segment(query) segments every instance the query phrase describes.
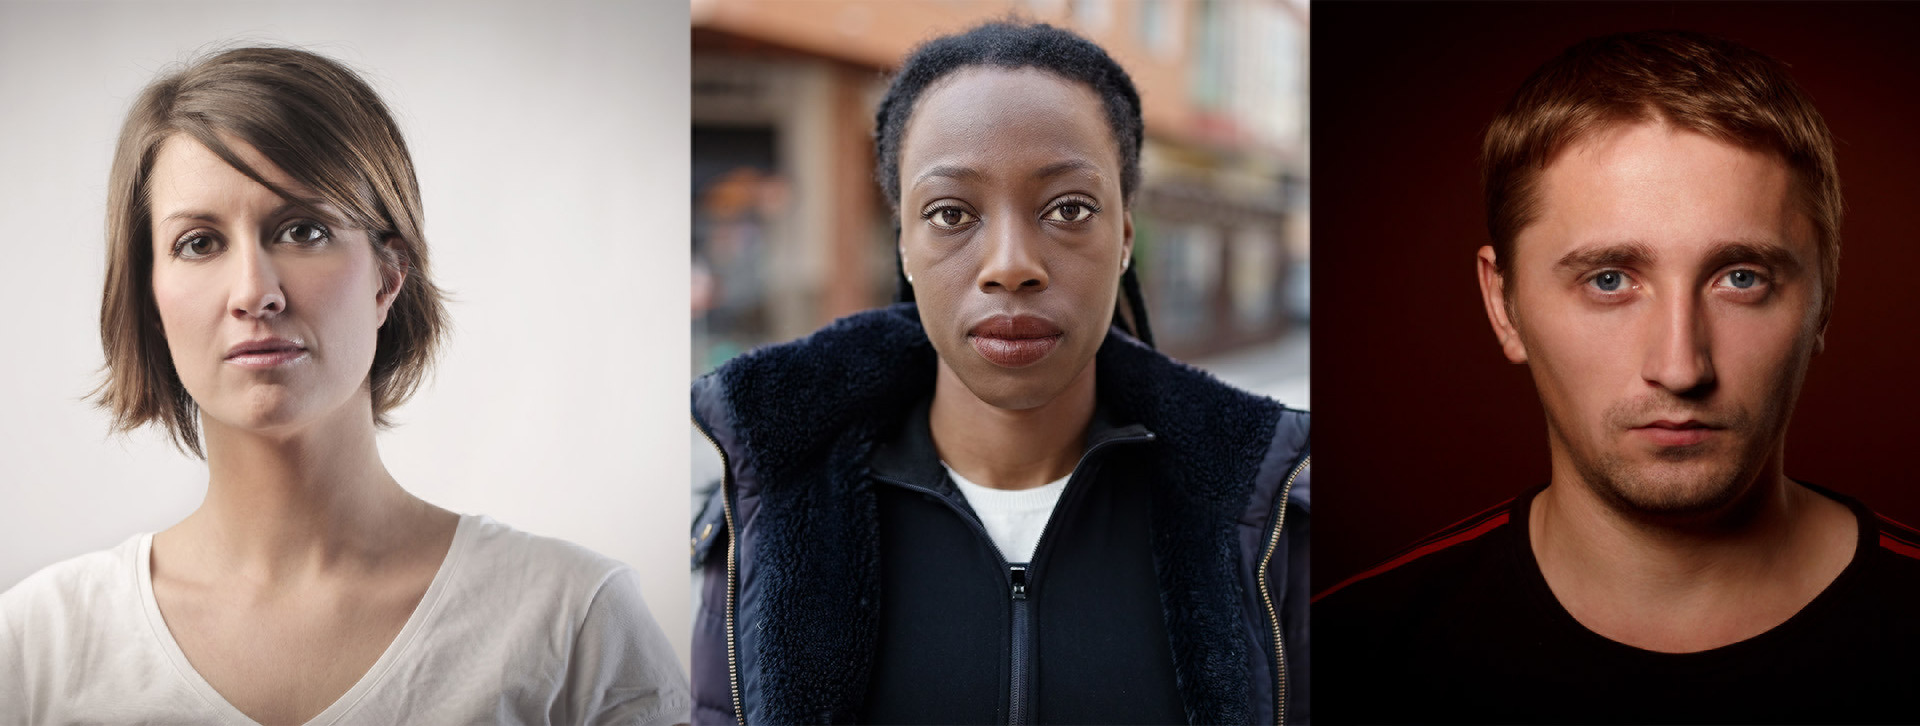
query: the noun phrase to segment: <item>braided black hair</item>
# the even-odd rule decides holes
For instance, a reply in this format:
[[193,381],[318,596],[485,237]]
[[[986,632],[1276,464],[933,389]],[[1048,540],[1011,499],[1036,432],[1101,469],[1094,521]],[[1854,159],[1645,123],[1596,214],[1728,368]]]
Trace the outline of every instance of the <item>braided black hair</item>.
[[[941,78],[965,67],[984,66],[1010,69],[1033,68],[1088,85],[1100,98],[1120,153],[1122,199],[1129,207],[1140,180],[1140,155],[1144,129],[1139,95],[1128,74],[1099,46],[1067,30],[1041,23],[990,22],[961,33],[933,39],[912,52],[894,77],[877,110],[875,127],[876,179],[893,209],[896,250],[899,237],[899,148],[905,128],[919,95]],[[1123,272],[1121,283],[1123,302],[1116,305],[1115,322],[1141,341],[1153,345],[1139,284],[1131,265]],[[913,302],[913,289],[905,278],[904,269],[896,254],[896,301]]]

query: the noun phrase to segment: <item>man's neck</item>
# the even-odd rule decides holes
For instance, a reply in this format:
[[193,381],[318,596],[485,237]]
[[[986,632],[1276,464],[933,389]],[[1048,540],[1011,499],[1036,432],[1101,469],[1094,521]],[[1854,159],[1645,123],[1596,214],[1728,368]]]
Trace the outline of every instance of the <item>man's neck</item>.
[[1634,647],[1663,652],[1694,652],[1731,644],[1770,630],[1798,612],[1836,578],[1853,557],[1858,534],[1854,515],[1842,504],[1789,481],[1776,466],[1752,483],[1739,500],[1715,514],[1679,522],[1628,511],[1602,497],[1576,476],[1564,476],[1557,466],[1555,481],[1531,502],[1529,539],[1535,558],[1555,598],[1584,626],[1602,636]]
[[1013,410],[998,408],[975,396],[942,361],[928,420],[936,450],[947,465],[966,479],[992,489],[1017,490],[1038,487],[1071,474],[1082,453],[1095,402],[1095,366],[1091,363],[1054,399],[1033,409]]

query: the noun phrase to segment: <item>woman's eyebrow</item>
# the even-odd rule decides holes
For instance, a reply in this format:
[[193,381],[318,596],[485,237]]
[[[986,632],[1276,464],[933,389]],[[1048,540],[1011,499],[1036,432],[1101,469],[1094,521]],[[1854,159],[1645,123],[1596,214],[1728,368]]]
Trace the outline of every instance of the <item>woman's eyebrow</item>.
[[1091,174],[1097,177],[1101,176],[1100,169],[1094,164],[1083,159],[1068,159],[1043,166],[1032,174],[1032,179],[1044,179],[1074,172],[1083,172]]
[[[263,216],[268,217],[278,217],[295,210],[299,210],[318,215],[331,217],[338,216],[332,209],[332,205],[322,198],[305,198],[298,200],[287,200]],[[178,220],[188,220],[212,223],[219,223],[224,218],[219,214],[212,211],[196,209],[188,209],[171,213],[157,220],[163,223]]]
[[982,175],[980,171],[970,167],[955,165],[936,165],[924,171],[915,178],[914,185],[917,186],[930,178],[943,177],[964,180],[978,180]]

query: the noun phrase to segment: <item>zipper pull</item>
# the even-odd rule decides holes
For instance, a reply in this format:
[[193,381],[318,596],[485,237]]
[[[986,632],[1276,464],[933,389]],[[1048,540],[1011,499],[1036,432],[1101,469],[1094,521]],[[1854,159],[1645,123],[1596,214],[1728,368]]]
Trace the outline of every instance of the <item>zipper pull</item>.
[[1012,599],[1017,601],[1027,599],[1027,572],[1028,566],[1024,564],[1009,565],[1012,582]]

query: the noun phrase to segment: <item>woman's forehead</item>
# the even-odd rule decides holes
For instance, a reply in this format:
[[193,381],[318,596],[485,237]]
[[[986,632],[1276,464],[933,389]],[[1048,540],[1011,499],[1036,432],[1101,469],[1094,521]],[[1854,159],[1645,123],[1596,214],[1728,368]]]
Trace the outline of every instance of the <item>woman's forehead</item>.
[[1076,160],[1102,168],[1102,176],[1117,179],[1121,155],[1101,99],[1089,85],[1038,69],[978,66],[961,69],[935,83],[922,94],[902,134],[900,174],[908,184],[934,166],[975,167],[981,163],[1027,165],[1038,169]]
[[[190,133],[173,133],[159,144],[150,173],[148,203],[154,219],[162,220],[171,216],[198,215],[202,218],[221,218],[227,216],[225,208],[243,205],[252,206],[299,207],[311,213],[325,214],[337,222],[342,219],[342,211],[316,190],[274,163],[250,143],[230,133],[218,133],[218,141],[245,169],[237,167]],[[249,175],[249,170],[274,186],[264,185]]]

